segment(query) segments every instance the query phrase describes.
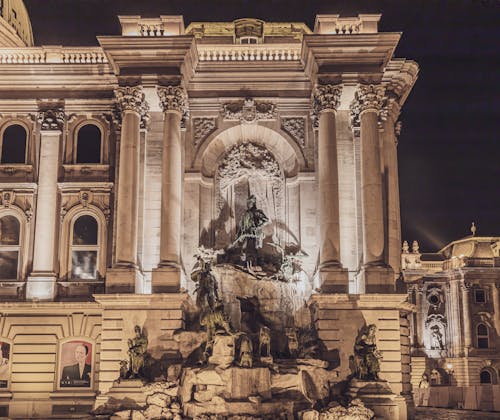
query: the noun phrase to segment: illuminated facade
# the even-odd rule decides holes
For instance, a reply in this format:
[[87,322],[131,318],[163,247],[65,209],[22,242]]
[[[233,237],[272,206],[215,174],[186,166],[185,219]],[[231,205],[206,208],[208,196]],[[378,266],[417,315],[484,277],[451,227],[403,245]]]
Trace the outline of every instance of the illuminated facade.
[[421,253],[417,242],[413,242],[412,250],[405,241],[402,254],[402,271],[409,290],[410,301],[415,304],[416,310],[411,319],[412,371],[412,383],[417,389],[423,373],[427,374],[434,385],[446,385],[457,388],[461,391],[452,396],[450,392],[436,392],[429,404],[445,406],[461,406],[470,409],[500,410],[498,399],[500,392],[499,380],[500,358],[499,354],[500,308],[499,288],[500,284],[499,260],[500,238],[475,236],[475,228],[473,224],[473,235],[451,243],[437,253]]
[[[122,35],[98,37],[100,47],[33,47],[31,31],[22,2],[3,0],[0,33],[0,336],[6,366],[0,380],[0,407],[12,417],[47,417],[87,411],[103,402],[114,388],[136,324],[147,330],[151,357],[177,363],[185,358],[185,344],[177,333],[187,327],[194,285],[190,279],[199,247],[219,251],[233,242],[248,195],[253,195],[270,221],[263,233],[283,250],[292,249],[301,266],[289,304],[293,326],[309,321],[309,313],[326,349],[339,353],[337,383],[349,377],[349,360],[359,329],[372,323],[378,326],[378,346],[383,354],[379,375],[389,384],[389,418],[405,419],[412,406],[409,345],[409,315],[412,310],[405,293],[396,293],[395,281],[400,271],[400,225],[396,142],[399,112],[417,78],[418,66],[412,61],[392,57],[401,34],[378,32],[379,14],[340,19],[337,15],[317,15],[314,31],[301,23],[271,23],[249,18],[220,23],[191,23],[186,29],[180,16],[145,19],[135,16],[120,16]],[[273,293],[292,287],[262,279],[254,294],[266,305],[267,314],[281,320],[285,309]],[[244,309],[235,290],[223,287],[233,324],[243,324]]]

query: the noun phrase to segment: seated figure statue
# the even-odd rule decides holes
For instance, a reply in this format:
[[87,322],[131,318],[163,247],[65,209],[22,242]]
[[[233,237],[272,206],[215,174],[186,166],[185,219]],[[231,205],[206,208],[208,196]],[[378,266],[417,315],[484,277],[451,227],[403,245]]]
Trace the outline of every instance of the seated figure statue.
[[381,353],[377,350],[375,333],[377,329],[374,324],[371,324],[366,327],[362,328],[355,342],[354,349],[354,361],[355,365],[354,374],[357,379],[378,381],[379,379]]
[[140,327],[137,324],[134,329],[135,334],[134,338],[128,340],[128,352],[130,360],[129,367],[129,378],[139,378],[143,377],[143,369],[147,350],[148,342],[146,337]]

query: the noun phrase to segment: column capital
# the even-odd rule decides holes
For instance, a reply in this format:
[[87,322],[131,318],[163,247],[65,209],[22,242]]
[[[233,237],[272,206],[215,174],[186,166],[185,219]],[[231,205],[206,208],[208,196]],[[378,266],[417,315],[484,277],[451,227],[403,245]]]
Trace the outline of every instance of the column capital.
[[311,102],[313,122],[314,127],[318,127],[319,114],[323,111],[336,111],[340,104],[340,99],[343,86],[339,84],[325,84],[317,83],[312,92],[311,97]]
[[361,115],[363,112],[370,111],[378,113],[381,109],[384,103],[384,99],[385,89],[382,85],[364,84],[360,84],[357,89],[355,93],[355,97],[351,105],[351,114],[353,113]]
[[58,106],[41,109],[38,113],[37,119],[41,126],[41,131],[62,131],[66,118],[63,106]]
[[133,111],[141,115],[145,114],[149,110],[149,106],[145,100],[145,95],[143,91],[142,86],[122,86],[124,87],[119,87],[114,90],[115,97],[116,99],[117,107],[120,112]]
[[167,85],[169,86],[158,86],[157,90],[160,101],[160,105],[164,113],[172,111],[181,113],[183,116],[187,114],[188,110],[188,99],[186,90],[181,86]]

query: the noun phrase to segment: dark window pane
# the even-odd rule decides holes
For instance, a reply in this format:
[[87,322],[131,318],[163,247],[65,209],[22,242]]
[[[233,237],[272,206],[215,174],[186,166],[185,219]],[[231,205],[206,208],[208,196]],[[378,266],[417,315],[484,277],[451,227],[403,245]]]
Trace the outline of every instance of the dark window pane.
[[487,371],[482,371],[480,374],[480,383],[485,384],[491,384],[492,382],[491,378],[491,374]]
[[99,128],[92,124],[87,124],[80,128],[78,132],[77,143],[77,150],[76,163],[100,163],[101,149],[101,132]]
[[483,324],[479,324],[477,327],[477,335],[480,336],[486,336],[488,335],[488,331],[487,327]]
[[18,251],[0,251],[0,279],[7,280],[13,280],[17,279],[18,261]]
[[91,216],[86,215],[78,218],[74,224],[73,235],[73,245],[97,245],[97,238],[98,228],[97,221]]
[[20,226],[19,222],[17,218],[11,215],[0,218],[0,245],[19,245],[19,238]]
[[485,291],[481,289],[477,289],[479,290],[475,290],[475,299],[476,303],[485,303]]
[[96,279],[96,271],[97,251],[73,251],[72,256],[72,279],[88,279],[86,280]]
[[481,349],[485,349],[489,348],[489,342],[488,338],[478,338],[478,348]]
[[26,149],[26,142],[27,134],[25,128],[20,125],[16,124],[15,125],[11,125],[6,128],[3,134],[2,143],[2,152],[0,161],[2,164],[13,163],[25,163]]

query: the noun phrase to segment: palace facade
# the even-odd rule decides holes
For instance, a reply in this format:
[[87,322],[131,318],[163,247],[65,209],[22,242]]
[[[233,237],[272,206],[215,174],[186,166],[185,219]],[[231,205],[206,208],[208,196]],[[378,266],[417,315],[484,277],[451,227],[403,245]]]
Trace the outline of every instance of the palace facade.
[[[104,403],[116,384],[136,324],[147,333],[150,357],[166,360],[168,366],[180,365],[188,358],[190,347],[179,331],[188,330],[195,286],[190,276],[200,252],[226,253],[234,241],[250,195],[269,221],[263,228],[264,246],[283,262],[272,281],[251,270],[252,279],[241,283],[225,265],[216,266],[220,292],[232,324],[243,327],[248,311],[242,299],[256,298],[269,325],[299,327],[312,323],[325,349],[337,353],[336,381],[339,387],[348,380],[354,343],[364,326],[377,325],[377,346],[381,353],[380,376],[388,385],[384,409],[388,418],[401,419],[412,416],[410,342],[413,338],[418,376],[428,360],[423,354],[428,338],[419,333],[410,334],[410,322],[423,327],[428,315],[415,322],[406,291],[395,290],[401,267],[401,245],[397,158],[398,115],[419,73],[416,62],[393,56],[401,34],[378,32],[379,14],[345,18],[338,15],[317,15],[314,30],[299,22],[269,22],[245,18],[230,22],[194,22],[185,27],[181,15],[150,18],[119,16],[122,34],[98,37],[99,47],[34,46],[29,18],[21,0],[4,0],[0,6],[0,335],[3,362],[0,368],[0,415],[15,417],[79,416]],[[471,323],[469,335],[455,342],[441,331],[452,357],[462,357],[480,331]],[[299,265],[291,282],[283,282],[286,262]],[[419,288],[445,281],[419,279]],[[176,380],[171,368],[162,377]],[[464,293],[454,279],[457,298]],[[420,297],[417,308],[429,299]]]

